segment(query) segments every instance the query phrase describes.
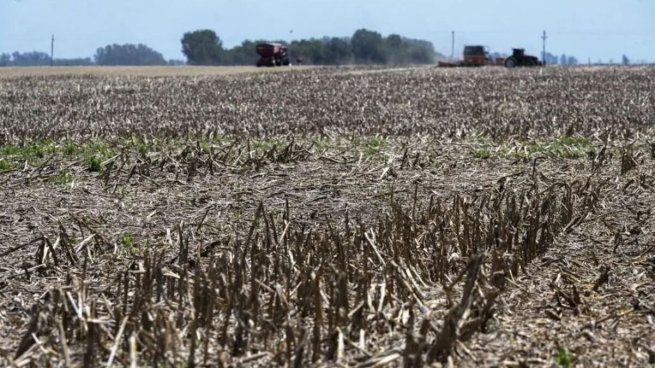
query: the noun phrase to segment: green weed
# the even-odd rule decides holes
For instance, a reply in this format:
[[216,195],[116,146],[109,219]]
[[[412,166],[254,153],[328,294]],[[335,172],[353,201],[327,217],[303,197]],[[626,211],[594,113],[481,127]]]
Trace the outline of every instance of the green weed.
[[87,169],[88,170],[92,172],[98,172],[101,170],[102,162],[102,158],[97,155],[87,155],[84,160],[86,165]]
[[590,146],[592,141],[588,138],[580,136],[565,136],[560,138],[556,141],[558,145],[572,146]]
[[22,149],[18,146],[12,145],[7,145],[0,147],[0,155],[7,156],[18,156]]
[[78,145],[73,142],[67,141],[69,142],[64,143],[63,148],[63,153],[67,156],[71,156],[75,155],[78,151]]
[[474,157],[480,159],[487,159],[491,157],[491,151],[487,148],[480,148],[474,151]]
[[4,156],[13,157],[20,159],[26,159],[43,158],[48,154],[52,154],[56,152],[56,147],[54,143],[49,140],[42,140],[29,143],[25,145],[7,145],[0,147],[0,155]]
[[569,350],[565,348],[559,348],[557,354],[555,358],[555,362],[559,367],[566,368],[570,368],[572,365],[572,356]]
[[137,136],[132,136],[130,143],[132,147],[133,147],[142,155],[146,155],[150,150],[150,145],[145,141],[139,137]]
[[0,159],[0,171],[12,170],[13,169],[17,166],[12,162],[2,159]]
[[386,142],[384,137],[378,136],[374,136],[369,139],[367,143],[367,147],[369,154],[378,154]]
[[56,147],[54,143],[48,140],[39,141],[30,143],[26,148],[25,154],[27,157],[25,158],[43,158],[47,155],[52,154],[56,152]]
[[104,158],[110,157],[114,155],[114,151],[111,150],[107,144],[107,142],[98,139],[94,141],[86,147],[86,151],[91,154],[96,154]]
[[124,233],[126,234],[122,234],[121,239],[121,245],[125,247],[132,247],[134,240],[133,235],[128,233]]

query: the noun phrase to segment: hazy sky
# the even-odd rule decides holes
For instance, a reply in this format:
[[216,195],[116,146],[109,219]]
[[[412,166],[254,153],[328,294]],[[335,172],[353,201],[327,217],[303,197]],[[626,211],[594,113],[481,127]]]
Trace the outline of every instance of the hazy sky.
[[350,36],[358,27],[376,30],[385,35],[392,33],[432,41],[439,52],[450,55],[450,30],[456,30],[456,53],[460,55],[463,44],[481,44],[489,46],[493,51],[509,52],[512,46],[523,46],[531,53],[540,55],[542,29],[548,31],[547,51],[557,54],[565,53],[576,56],[581,62],[613,59],[618,62],[624,53],[634,60],[643,59],[655,62],[655,0],[466,0],[269,0],[265,1],[243,0],[188,0],[182,1],[122,0],[0,0],[0,52],[27,51],[36,50],[50,52],[50,35],[55,34],[55,57],[92,56],[98,47],[111,43],[144,43],[162,53],[168,58],[182,58],[180,40],[185,31],[206,28],[215,30],[229,48],[245,39],[291,39],[325,36]]

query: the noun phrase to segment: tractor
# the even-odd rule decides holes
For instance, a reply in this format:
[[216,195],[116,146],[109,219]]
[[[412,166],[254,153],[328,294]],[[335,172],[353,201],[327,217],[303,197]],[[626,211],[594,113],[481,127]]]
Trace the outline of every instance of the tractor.
[[260,57],[256,64],[257,67],[267,66],[269,67],[286,65],[290,65],[290,60],[287,53],[287,47],[279,43],[261,43],[256,46],[256,52]]
[[505,67],[509,68],[522,67],[531,67],[538,66],[542,65],[542,64],[537,57],[525,54],[525,50],[521,48],[514,48],[511,56],[505,59],[504,63]]

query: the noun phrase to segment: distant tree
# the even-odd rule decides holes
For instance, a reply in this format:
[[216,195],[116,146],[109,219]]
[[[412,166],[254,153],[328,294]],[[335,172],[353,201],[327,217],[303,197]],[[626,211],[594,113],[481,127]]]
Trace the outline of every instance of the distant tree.
[[578,59],[573,56],[568,56],[567,63],[567,65],[577,65],[578,63]]
[[333,37],[326,41],[326,45],[325,58],[326,64],[334,65],[347,64],[352,63],[352,49],[351,44],[347,38],[346,39]]
[[413,39],[403,38],[404,50],[406,54],[405,61],[402,63],[423,64],[427,64],[434,63],[435,55],[436,55],[433,44],[428,41]]
[[11,64],[18,66],[37,66],[50,65],[51,62],[50,57],[47,53],[35,51],[23,53],[17,52],[12,53],[12,59]]
[[211,30],[206,29],[185,33],[181,41],[182,45],[182,51],[187,58],[188,63],[192,65],[220,65],[223,52],[222,42],[215,32]]
[[289,46],[289,52],[292,60],[302,59],[305,64],[334,65],[347,64],[352,62],[352,52],[349,39],[325,37],[321,39],[306,39],[293,41]]
[[430,64],[434,63],[435,57],[434,53],[429,50],[425,48],[416,48],[411,51],[409,55],[409,59],[412,64]]
[[11,61],[11,55],[9,54],[3,53],[1,54],[0,55],[0,66],[8,66]]
[[434,62],[435,54],[434,48],[431,42],[427,41],[405,38],[397,34],[393,34],[384,39],[384,49],[388,63],[397,65],[404,64],[426,64]]
[[256,45],[265,41],[260,41],[244,40],[241,44],[234,47],[228,50],[224,50],[221,59],[221,64],[226,65],[254,65],[259,57],[256,53]]
[[403,38],[397,34],[391,34],[384,39],[384,50],[386,57],[386,61],[387,63],[396,65],[408,63],[409,54],[408,49],[408,44],[404,42]]
[[388,47],[400,49],[403,45],[403,39],[400,35],[396,34],[390,34],[386,39],[386,43]]
[[167,61],[167,65],[173,66],[177,66],[184,65],[187,63],[183,60],[175,59],[170,59]]
[[[15,52],[10,55],[8,54],[0,54],[0,66],[40,66],[51,65],[50,55],[44,52],[34,51],[25,53]],[[86,58],[54,59],[53,64],[58,66],[63,65],[92,65],[93,61],[88,57]]]
[[351,40],[353,54],[356,62],[361,63],[383,64],[387,62],[387,56],[384,51],[384,44],[382,36],[377,32],[361,29],[355,32]]
[[563,53],[560,57],[560,65],[567,65],[568,63],[568,59],[566,55],[564,54]]
[[294,41],[289,45],[290,55],[292,59],[303,59],[303,62],[307,64],[327,64],[326,47],[324,40],[314,39],[305,39]]
[[142,44],[135,45],[133,44],[124,44],[122,45],[114,44],[99,48],[98,48],[94,57],[96,64],[101,65],[166,65],[166,61],[162,54]]
[[54,59],[54,60],[53,64],[57,66],[84,66],[93,65],[94,63],[92,59],[88,57],[86,58],[64,58]]
[[623,56],[622,54],[622,64],[625,65],[629,65],[630,63],[630,61],[628,57],[624,54]]

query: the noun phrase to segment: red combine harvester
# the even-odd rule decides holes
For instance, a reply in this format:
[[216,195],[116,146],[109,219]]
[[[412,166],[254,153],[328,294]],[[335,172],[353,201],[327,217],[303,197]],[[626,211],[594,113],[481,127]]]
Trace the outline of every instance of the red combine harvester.
[[260,57],[256,64],[257,67],[267,66],[269,67],[276,66],[289,65],[290,61],[287,52],[287,47],[279,43],[261,43],[256,46],[256,52]]

